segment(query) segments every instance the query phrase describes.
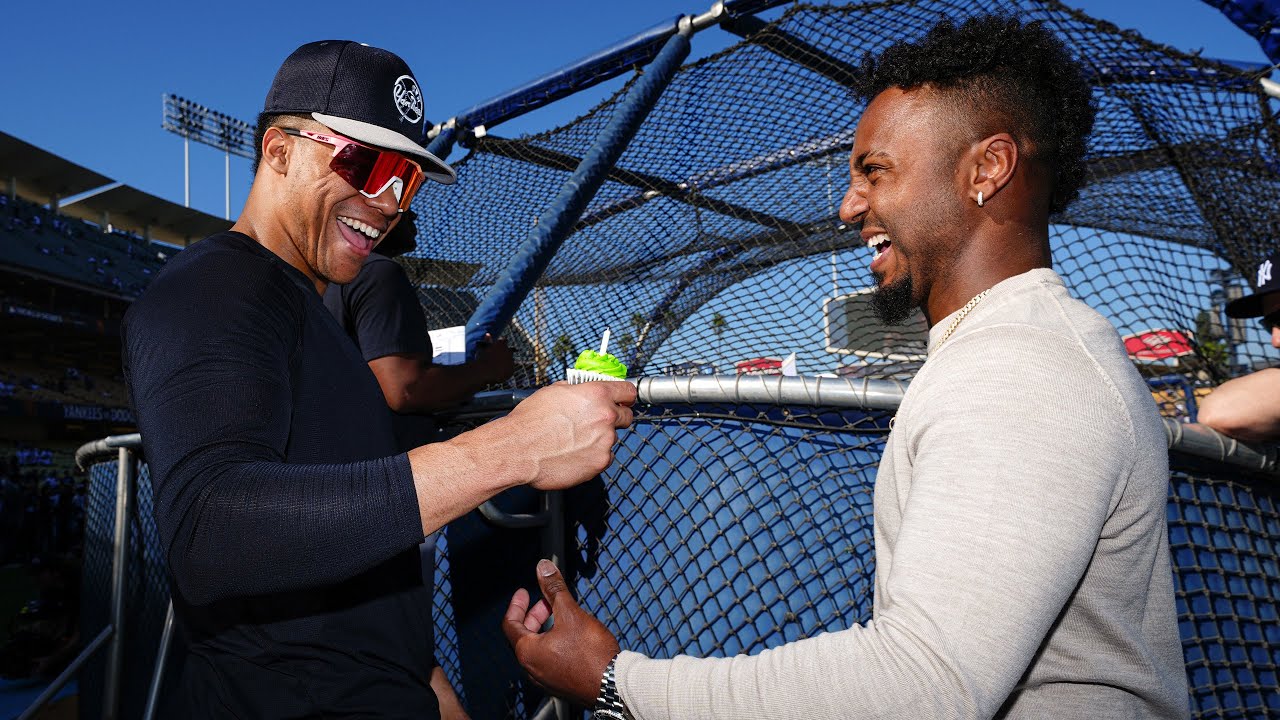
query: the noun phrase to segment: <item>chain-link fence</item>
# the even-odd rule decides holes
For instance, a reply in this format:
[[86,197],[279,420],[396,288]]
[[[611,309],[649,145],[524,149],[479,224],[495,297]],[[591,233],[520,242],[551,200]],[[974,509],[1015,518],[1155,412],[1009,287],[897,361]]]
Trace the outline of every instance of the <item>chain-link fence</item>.
[[[167,573],[154,517],[152,488],[147,464],[141,463],[137,474],[135,500],[132,504],[128,547],[125,553],[124,596],[124,621],[118,631],[124,644],[117,718],[138,718],[143,717],[169,598]],[[118,460],[90,465],[85,534],[81,614],[81,638],[92,638],[111,623],[112,570],[115,541]],[[82,720],[96,720],[104,715],[101,699],[105,696],[109,653],[99,653],[89,660],[78,677],[81,696],[80,711]],[[180,674],[183,654],[176,651],[166,668],[171,681]],[[161,711],[157,717],[168,717]]]

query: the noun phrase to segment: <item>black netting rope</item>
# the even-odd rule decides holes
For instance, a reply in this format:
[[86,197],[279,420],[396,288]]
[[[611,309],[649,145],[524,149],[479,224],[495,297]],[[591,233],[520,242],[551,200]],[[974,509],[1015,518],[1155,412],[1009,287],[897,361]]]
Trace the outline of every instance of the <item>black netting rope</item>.
[[[917,36],[938,20],[1006,10],[1044,22],[1064,38],[1092,72],[1100,113],[1089,153],[1089,186],[1053,227],[1054,263],[1072,291],[1111,318],[1124,335],[1169,328],[1185,335],[1194,351],[1175,361],[1142,365],[1151,376],[1180,373],[1194,385],[1207,386],[1268,359],[1265,338],[1256,324],[1223,324],[1221,309],[1280,231],[1276,132],[1272,109],[1250,74],[1155,44],[1055,3],[937,0],[824,7],[796,6],[775,24],[741,44],[685,67],[667,91],[507,332],[522,365],[516,386],[562,378],[565,358],[594,345],[604,325],[611,326],[620,353],[637,373],[658,374],[696,361],[704,371],[732,372],[737,361],[797,353],[801,373],[840,371],[888,378],[911,370],[899,359],[827,352],[823,302],[870,286],[867,252],[856,235],[841,227],[835,213],[845,185],[847,154],[861,103],[852,99],[838,69],[855,65],[863,52]],[[424,193],[418,203],[424,242],[405,263],[423,290],[423,303],[435,324],[459,324],[477,303],[608,119],[625,87],[594,110],[562,128],[513,140],[491,134],[470,142],[457,185]]]
[[1274,482],[1173,473],[1168,517],[1180,627],[1195,717],[1265,717],[1280,713],[1280,685],[1277,671],[1280,664],[1280,511],[1277,507]]

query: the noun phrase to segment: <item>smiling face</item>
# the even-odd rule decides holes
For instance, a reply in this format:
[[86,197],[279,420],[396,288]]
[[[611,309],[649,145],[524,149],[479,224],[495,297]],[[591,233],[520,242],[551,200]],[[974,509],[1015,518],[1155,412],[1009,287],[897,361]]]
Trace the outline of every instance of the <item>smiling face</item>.
[[906,91],[892,87],[874,98],[859,121],[850,160],[851,182],[840,209],[840,218],[848,224],[861,224],[861,236],[874,253],[870,268],[878,284],[872,305],[883,322],[896,323],[905,321],[915,307],[927,308],[928,296],[936,281],[950,272],[966,236],[961,205],[967,200],[957,163],[968,143],[960,142],[952,108],[936,93],[925,88]]
[[[365,197],[329,167],[333,146],[307,138],[282,134],[267,137],[266,143],[288,143],[287,169],[281,176],[273,199],[281,232],[259,240],[314,281],[320,292],[330,282],[344,284],[354,280],[367,256],[398,220],[398,202],[391,187],[375,198]],[[328,130],[317,123],[311,123],[303,129]]]

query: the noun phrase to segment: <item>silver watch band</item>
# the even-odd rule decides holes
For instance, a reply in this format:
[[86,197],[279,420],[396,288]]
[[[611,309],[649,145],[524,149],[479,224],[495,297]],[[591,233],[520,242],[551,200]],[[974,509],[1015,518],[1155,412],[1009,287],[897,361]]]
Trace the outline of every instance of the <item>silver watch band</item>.
[[615,674],[615,666],[617,655],[608,664],[602,676],[600,691],[595,705],[593,709],[593,717],[597,720],[634,720],[622,701],[617,689]]

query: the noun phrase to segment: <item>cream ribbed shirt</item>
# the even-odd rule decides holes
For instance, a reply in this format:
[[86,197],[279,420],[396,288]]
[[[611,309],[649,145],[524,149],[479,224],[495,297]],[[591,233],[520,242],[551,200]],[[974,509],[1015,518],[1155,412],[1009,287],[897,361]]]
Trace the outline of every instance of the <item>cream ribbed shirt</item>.
[[1052,269],[1037,269],[998,283],[939,348],[938,341],[953,317],[943,318],[930,333],[930,355],[904,397],[878,470],[874,496],[876,579],[871,622],[734,658],[656,660],[625,651],[617,661],[618,690],[638,720],[690,718],[1184,718],[1188,715],[1186,679],[1176,619],[1165,515],[1168,475],[1165,433],[1149,390],[1132,365],[1114,328],[1102,316],[1071,296]]

